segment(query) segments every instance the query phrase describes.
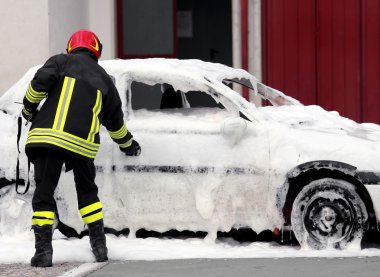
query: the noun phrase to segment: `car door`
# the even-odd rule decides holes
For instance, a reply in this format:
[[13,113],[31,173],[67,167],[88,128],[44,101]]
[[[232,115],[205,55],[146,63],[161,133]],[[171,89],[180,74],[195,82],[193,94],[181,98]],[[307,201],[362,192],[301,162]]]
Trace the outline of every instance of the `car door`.
[[[112,155],[114,181],[112,194],[118,196],[119,207],[117,218],[122,218],[133,231],[142,228],[150,230],[165,231],[170,229],[185,230],[204,230],[214,234],[218,230],[229,230],[233,225],[260,226],[268,222],[261,217],[266,212],[268,185],[268,144],[265,130],[261,129],[218,104],[206,93],[198,91],[184,93],[174,92],[173,97],[178,104],[162,104],[165,97],[161,85],[149,86],[139,83],[131,85],[130,96],[132,110],[128,112],[127,126],[143,149],[140,157],[125,157],[115,144],[109,151]],[[119,221],[112,223],[119,228],[125,226]]]

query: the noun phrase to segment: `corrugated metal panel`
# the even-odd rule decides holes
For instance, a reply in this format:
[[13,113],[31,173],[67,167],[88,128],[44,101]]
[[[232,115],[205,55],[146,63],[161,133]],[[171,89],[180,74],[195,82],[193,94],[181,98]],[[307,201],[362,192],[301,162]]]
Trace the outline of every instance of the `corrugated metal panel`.
[[314,37],[315,29],[315,6],[312,1],[286,0],[288,1],[268,0],[263,0],[263,58],[263,78],[266,83],[295,97],[305,104],[310,104],[315,103],[316,95],[315,57],[315,41]]
[[328,110],[336,110],[342,115],[358,121],[373,122],[380,123],[380,1],[374,0],[262,0],[263,36],[263,80],[269,85],[297,98],[305,104],[318,104]]
[[380,1],[376,0],[362,0],[362,31],[363,67],[363,105],[362,103],[363,111],[363,121],[368,122],[375,122],[380,123]]
[[361,120],[360,97],[360,28],[360,17],[359,0],[317,0],[317,7],[317,87],[317,103],[328,110],[337,110],[344,116],[357,120]]

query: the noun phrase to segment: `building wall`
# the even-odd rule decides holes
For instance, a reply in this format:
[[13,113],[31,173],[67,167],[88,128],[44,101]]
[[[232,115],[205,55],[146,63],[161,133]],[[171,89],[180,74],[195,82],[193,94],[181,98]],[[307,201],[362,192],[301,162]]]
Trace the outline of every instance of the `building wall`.
[[380,80],[379,38],[380,30],[380,1],[352,0],[311,0],[307,1],[287,0],[263,0],[263,48],[264,82],[270,86],[280,90],[289,95],[296,98],[306,105],[317,104],[327,110],[338,111],[341,115],[360,122],[380,123]]
[[102,58],[103,60],[116,58],[116,36],[117,32],[116,27],[116,1],[112,0],[87,0],[89,3],[88,7],[89,11],[88,17],[89,23],[89,28],[97,34],[103,45]]
[[88,28],[94,31],[99,37],[104,47],[101,59],[111,59],[115,58],[116,43],[115,42],[116,29],[115,20],[115,0],[83,0],[79,1],[75,0],[41,0],[37,1],[23,0],[1,0],[0,19],[1,48],[0,55],[0,96],[17,81],[31,67],[37,65],[42,64],[52,55],[66,52],[66,45],[69,37],[76,30],[82,28]]
[[115,58],[115,51],[116,45],[115,37],[116,33],[115,14],[115,0],[84,0],[80,1],[74,0],[67,0],[63,1],[59,0],[49,0],[49,29],[50,55],[66,52],[66,46],[68,39],[75,30],[82,29],[89,29],[96,33],[103,45],[103,50],[101,59],[111,59]]
[[[0,55],[0,96],[21,77],[30,67],[44,63],[49,56],[65,52],[68,38],[74,31],[80,28],[88,28],[94,31],[99,37],[103,45],[103,51],[101,59],[112,59],[116,57],[117,48],[116,39],[117,32],[116,23],[116,0],[41,0],[37,1],[23,0],[1,0],[2,7],[0,11],[0,29],[2,37],[2,45]],[[241,55],[240,46],[241,32],[239,27],[240,21],[239,15],[240,9],[240,0],[231,0],[233,7],[233,58],[235,67],[241,67]],[[261,63],[256,52],[250,52],[250,60],[255,60],[249,66],[249,70],[260,77],[260,69]],[[249,32],[254,34],[255,39],[250,39],[250,50],[253,43],[258,44],[257,34],[259,34],[256,21],[248,23],[257,27]],[[260,0],[249,0],[251,9],[254,5],[256,12]]]
[[[112,59],[116,57],[116,37],[117,33],[116,22],[116,0],[41,0],[37,1],[23,0],[1,0],[2,7],[0,11],[0,29],[2,37],[2,50],[0,54],[0,96],[23,75],[30,67],[44,63],[49,56],[65,52],[68,38],[74,31],[80,28],[88,28],[94,31],[99,37],[103,45],[103,51],[101,59]],[[239,15],[240,9],[240,0],[231,0],[233,7],[233,62],[234,67],[241,67],[241,55],[240,46],[241,32],[239,27],[240,21]],[[260,77],[260,70],[261,62],[257,50],[250,53],[250,60],[255,61],[249,65],[249,70]],[[257,31],[260,27],[256,24],[258,17],[248,24],[256,27],[249,31],[253,35],[250,40],[250,52],[253,43],[257,44],[259,40],[257,39],[259,32]],[[260,9],[258,4],[262,0],[249,0],[250,4],[249,10],[256,6],[255,13]]]
[[48,24],[48,0],[31,1],[29,0],[1,0],[0,19],[1,49],[0,54],[0,95],[13,85],[19,78],[23,76],[26,70],[35,65],[40,64],[48,57],[49,49]]
[[49,56],[60,53],[65,53],[68,39],[75,30],[85,28],[89,28],[89,16],[88,1],[67,0],[63,1],[57,0],[50,0],[48,5],[49,23]]
[[[260,81],[262,80],[262,51],[261,46],[262,42],[261,37],[261,0],[247,0],[248,29],[247,38],[248,54],[245,58],[249,61],[243,61],[242,44],[243,39],[242,26],[242,13],[243,13],[241,5],[242,1],[240,0],[232,0],[232,27],[233,57],[233,67],[238,68],[242,68],[243,63],[248,65],[247,69],[252,74]],[[248,94],[249,101],[254,102],[256,106],[261,106],[262,102],[261,98],[253,93],[250,89]],[[243,95],[243,88],[239,85],[234,84],[233,89]]]

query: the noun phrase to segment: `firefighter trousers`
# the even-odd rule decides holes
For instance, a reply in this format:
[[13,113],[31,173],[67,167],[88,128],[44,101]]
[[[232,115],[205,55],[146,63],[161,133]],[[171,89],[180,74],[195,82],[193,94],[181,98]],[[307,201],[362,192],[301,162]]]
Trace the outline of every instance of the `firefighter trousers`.
[[[39,149],[33,160],[35,172],[34,176],[36,187],[32,201],[32,205],[34,213],[33,220],[33,225],[43,225],[47,224],[52,225],[54,220],[54,213],[56,209],[54,194],[56,188],[62,171],[63,164],[65,164],[66,170],[73,170],[78,202],[78,207],[81,213],[84,222],[88,224],[103,218],[102,213],[102,206],[98,197],[98,189],[95,183],[96,170],[93,161],[86,161],[55,150],[47,149]],[[91,222],[86,222],[85,218],[89,213],[92,217]]]

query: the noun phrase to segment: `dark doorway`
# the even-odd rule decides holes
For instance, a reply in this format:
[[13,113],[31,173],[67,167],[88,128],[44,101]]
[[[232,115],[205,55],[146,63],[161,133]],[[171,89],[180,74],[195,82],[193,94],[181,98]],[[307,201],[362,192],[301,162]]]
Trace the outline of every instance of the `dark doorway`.
[[190,59],[194,58],[214,62],[221,63],[232,67],[232,13],[231,0],[177,0],[177,14],[178,58],[183,59]]
[[137,0],[117,0],[118,46],[118,58],[141,58],[158,57],[188,59],[197,59],[225,64],[232,67],[232,7],[231,0]]

